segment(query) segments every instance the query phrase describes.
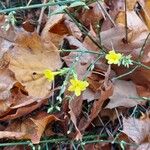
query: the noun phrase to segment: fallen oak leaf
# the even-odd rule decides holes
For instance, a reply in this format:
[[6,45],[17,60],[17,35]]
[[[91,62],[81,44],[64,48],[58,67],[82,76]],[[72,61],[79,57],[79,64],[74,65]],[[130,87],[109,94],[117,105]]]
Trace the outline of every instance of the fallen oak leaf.
[[22,36],[17,38],[17,43],[11,51],[7,53],[7,57],[9,60],[9,69],[13,72],[14,72],[16,78],[25,88],[29,94],[29,96],[37,97],[41,98],[46,96],[50,93],[51,85],[48,81],[44,76],[43,72],[45,69],[49,69],[53,71],[60,68],[62,64],[57,48],[49,41],[49,43],[44,43],[39,36],[35,33],[29,35],[25,34],[21,35]]

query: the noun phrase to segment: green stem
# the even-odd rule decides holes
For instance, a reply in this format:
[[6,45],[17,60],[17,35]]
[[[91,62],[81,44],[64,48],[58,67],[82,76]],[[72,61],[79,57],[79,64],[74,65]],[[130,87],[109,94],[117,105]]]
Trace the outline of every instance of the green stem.
[[139,66],[138,65],[136,66],[131,70],[130,71],[123,74],[112,79],[112,80],[116,80],[126,76],[134,72]]
[[141,63],[142,62],[137,61],[133,61],[134,63],[140,67],[143,67],[149,70],[150,70],[150,67]]
[[12,142],[8,143],[0,143],[0,147],[9,146],[23,145],[28,145],[32,142],[28,141],[24,141],[26,142],[14,142],[10,143]]
[[[97,138],[103,138],[107,136],[104,134],[100,134],[102,135],[87,135],[83,136],[83,141],[73,141],[76,144],[80,144],[85,143],[83,144],[98,143],[115,143],[120,144],[120,141],[114,141],[114,142],[110,140],[101,140]],[[57,137],[59,138],[55,138],[46,140],[42,140],[38,143],[40,144],[51,143],[60,143],[65,142],[67,144],[72,142],[72,140],[68,139],[70,138],[64,137]],[[32,143],[29,141],[25,141],[27,142],[18,142],[6,143],[2,143],[1,142],[0,147],[6,146],[10,146],[23,145],[29,145]],[[138,145],[130,143],[126,143],[126,145],[138,146]]]
[[88,53],[98,55],[101,53],[93,51],[85,50],[69,50],[63,49],[59,52],[77,52]]
[[[112,141],[110,140],[92,140],[94,141],[89,141],[83,142],[86,144],[99,143],[112,143]],[[140,145],[130,143],[126,143],[126,145],[135,146],[136,147]],[[113,142],[116,144],[120,144],[122,142],[118,141]]]
[[130,99],[134,99],[140,101],[150,101],[150,98],[148,97],[129,97]]
[[37,4],[28,6],[24,6],[11,8],[6,9],[2,10],[0,10],[0,13],[4,13],[13,11],[22,10],[30,9],[37,8],[45,7],[59,5],[69,4],[77,1],[81,1],[79,0],[72,0],[68,1],[64,1],[54,2],[49,2],[45,4]]

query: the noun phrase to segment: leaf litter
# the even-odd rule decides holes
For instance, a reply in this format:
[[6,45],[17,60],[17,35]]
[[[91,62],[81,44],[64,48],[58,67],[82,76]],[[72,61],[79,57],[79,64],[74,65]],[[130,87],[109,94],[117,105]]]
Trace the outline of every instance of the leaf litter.
[[[100,137],[96,136],[95,140],[100,141],[96,144],[88,144],[82,145],[86,149],[101,149],[122,148],[134,149],[133,144],[139,150],[144,149],[148,149],[150,140],[149,134],[150,126],[149,110],[150,90],[150,45],[149,34],[150,22],[149,1],[137,0],[126,0],[126,4],[120,0],[108,0],[101,2],[95,2],[87,3],[87,7],[82,3],[75,4],[65,5],[61,11],[66,13],[55,14],[59,7],[52,7],[53,15],[47,17],[47,11],[44,12],[43,22],[40,27],[40,34],[36,33],[35,28],[30,32],[31,24],[23,23],[23,28],[11,24],[5,28],[7,15],[0,15],[0,120],[2,127],[0,134],[0,139],[21,140],[30,140],[34,144],[39,144],[44,135],[49,135],[49,137],[56,135],[62,135],[73,141],[70,143],[70,148],[76,146],[80,148],[79,144],[72,144],[73,142],[82,141],[88,135],[100,135]],[[70,79],[87,82],[89,84],[86,88],[80,87],[85,90],[77,95],[67,89],[70,85]],[[115,59],[115,55],[111,56],[111,64],[104,58],[112,50],[116,51],[119,56],[117,63],[113,63]],[[54,81],[49,82],[44,74],[45,69],[57,73],[54,77]],[[129,68],[123,66],[123,56],[130,56],[133,65],[129,64]],[[32,11],[24,18],[26,23],[34,16]],[[54,123],[56,127],[60,128],[57,133],[52,127]],[[66,149],[69,144],[62,144]],[[54,149],[59,144],[54,144]],[[78,83],[76,89],[79,90]],[[3,127],[3,122],[7,125]],[[105,139],[101,136],[105,134]],[[121,142],[118,141],[121,136]],[[61,128],[64,128],[62,133]],[[112,144],[113,142],[118,144]]]

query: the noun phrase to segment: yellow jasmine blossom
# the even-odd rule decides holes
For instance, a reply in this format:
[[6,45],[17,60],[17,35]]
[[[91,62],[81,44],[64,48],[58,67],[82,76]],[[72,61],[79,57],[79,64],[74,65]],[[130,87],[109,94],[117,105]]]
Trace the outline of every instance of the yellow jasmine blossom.
[[119,64],[120,62],[121,57],[122,59],[122,54],[118,53],[117,53],[113,50],[111,51],[109,51],[108,55],[107,53],[105,57],[108,61],[108,64]]
[[82,91],[83,91],[87,88],[85,87],[88,87],[89,83],[87,81],[83,81],[76,79],[71,79],[70,81],[71,85],[69,86],[68,91],[74,92],[72,91],[74,91],[76,96],[80,96]]
[[58,72],[53,72],[49,69],[45,69],[47,70],[43,70],[45,71],[43,72],[46,79],[48,79],[49,82],[53,81],[55,76],[56,75],[60,73]]

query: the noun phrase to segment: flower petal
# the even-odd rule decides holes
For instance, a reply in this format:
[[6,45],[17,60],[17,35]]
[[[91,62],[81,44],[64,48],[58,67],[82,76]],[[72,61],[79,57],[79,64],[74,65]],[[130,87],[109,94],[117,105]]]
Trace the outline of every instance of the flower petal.
[[75,85],[77,82],[77,80],[75,79],[70,79],[70,83],[73,85]]
[[81,90],[80,89],[76,89],[75,91],[75,95],[78,96],[82,95],[81,94]]
[[68,87],[68,91],[72,91],[70,92],[74,91],[74,85],[73,87],[72,85]]

